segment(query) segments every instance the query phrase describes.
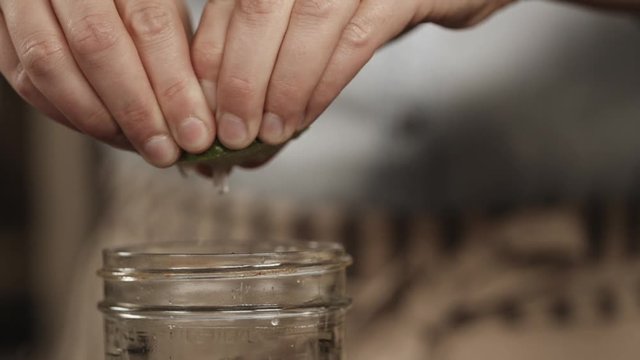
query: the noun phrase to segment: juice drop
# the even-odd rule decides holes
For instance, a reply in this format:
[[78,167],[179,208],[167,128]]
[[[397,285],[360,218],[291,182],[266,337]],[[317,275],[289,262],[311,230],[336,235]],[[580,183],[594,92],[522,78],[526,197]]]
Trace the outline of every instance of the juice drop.
[[212,169],[212,177],[214,186],[217,190],[219,194],[226,194],[230,191],[229,184],[229,177],[231,172],[231,168],[229,167],[214,166]]

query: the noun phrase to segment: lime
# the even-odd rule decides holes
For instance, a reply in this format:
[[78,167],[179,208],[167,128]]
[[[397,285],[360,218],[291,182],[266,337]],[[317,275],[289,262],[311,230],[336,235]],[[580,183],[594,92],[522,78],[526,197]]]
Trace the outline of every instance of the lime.
[[[232,150],[227,148],[216,140],[212,147],[206,151],[200,154],[195,154],[183,153],[178,163],[185,166],[196,165],[201,165],[201,164],[228,168],[247,163],[266,161],[273,156],[287,144],[274,145],[270,145],[257,140],[253,142],[250,146],[240,150]],[[302,132],[298,132],[290,141],[300,136]]]

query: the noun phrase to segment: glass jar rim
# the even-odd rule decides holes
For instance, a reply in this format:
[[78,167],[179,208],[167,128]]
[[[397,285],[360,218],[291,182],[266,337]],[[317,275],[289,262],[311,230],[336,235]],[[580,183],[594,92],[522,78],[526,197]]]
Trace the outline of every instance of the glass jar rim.
[[223,274],[250,271],[262,271],[318,267],[349,266],[352,260],[341,244],[322,241],[271,241],[247,242],[226,241],[222,242],[204,241],[192,241],[152,243],[103,250],[103,269],[98,273],[104,278],[120,278],[124,276],[162,274],[166,275],[193,274],[217,275],[224,276]]

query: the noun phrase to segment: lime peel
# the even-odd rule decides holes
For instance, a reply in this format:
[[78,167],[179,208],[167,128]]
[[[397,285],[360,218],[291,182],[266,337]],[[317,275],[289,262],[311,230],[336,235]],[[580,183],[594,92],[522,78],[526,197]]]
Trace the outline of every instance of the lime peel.
[[[257,140],[247,147],[240,150],[235,150],[229,149],[216,140],[211,148],[204,152],[199,154],[183,153],[177,164],[189,166],[204,164],[214,166],[226,167],[230,168],[239,165],[250,162],[259,162],[268,160],[284,147],[289,142],[278,145],[271,145]],[[290,141],[300,136],[303,131],[296,134]]]

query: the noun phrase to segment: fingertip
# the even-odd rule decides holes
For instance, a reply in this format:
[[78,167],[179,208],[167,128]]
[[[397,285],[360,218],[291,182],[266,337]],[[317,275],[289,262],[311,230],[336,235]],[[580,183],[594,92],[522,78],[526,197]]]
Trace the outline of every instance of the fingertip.
[[248,146],[253,140],[250,136],[247,124],[242,118],[230,113],[222,113],[218,118],[218,138],[224,146],[234,150],[242,149]]
[[266,113],[263,117],[260,130],[259,137],[262,141],[268,144],[275,145],[280,144],[286,140],[286,135],[285,123],[283,119],[279,116],[273,113]]
[[207,150],[213,143],[212,133],[206,125],[203,120],[196,117],[189,117],[180,123],[177,129],[177,141],[184,150],[193,153],[200,153]]
[[172,139],[167,135],[158,135],[152,137],[146,141],[142,149],[143,151],[142,155],[149,163],[157,167],[164,168],[170,167],[177,161],[180,154],[180,150]]
[[296,132],[300,132],[305,130],[306,129],[315,121],[316,117],[316,116],[305,115],[297,125],[296,130]]

